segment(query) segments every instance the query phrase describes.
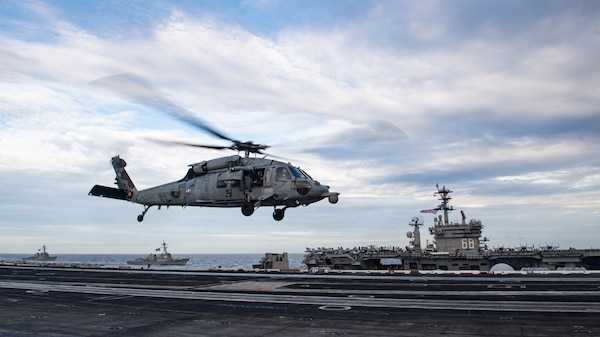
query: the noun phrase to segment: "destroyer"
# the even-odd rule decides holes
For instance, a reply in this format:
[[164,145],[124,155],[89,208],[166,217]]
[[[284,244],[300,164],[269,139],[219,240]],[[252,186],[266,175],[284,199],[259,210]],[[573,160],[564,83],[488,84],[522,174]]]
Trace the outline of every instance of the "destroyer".
[[[145,258],[138,258],[131,261],[127,261],[127,264],[134,265],[185,265],[189,260],[189,258],[177,259],[173,259],[172,255],[167,250],[167,245],[163,240],[162,247],[163,252],[159,254],[150,254]],[[157,250],[161,250],[158,247]]]
[[56,260],[57,256],[50,256],[46,251],[46,247],[44,244],[41,249],[38,250],[34,255],[29,257],[23,258],[23,260],[30,261],[52,261]]
[[559,250],[558,247],[548,245],[538,248],[524,246],[517,249],[507,249],[503,248],[489,249],[485,243],[488,239],[481,236],[483,225],[480,220],[472,219],[467,222],[465,214],[461,210],[462,220],[459,224],[448,221],[448,212],[455,210],[449,203],[451,190],[437,186],[436,194],[441,202],[436,208],[420,212],[436,214],[440,210],[444,214],[434,218],[434,226],[429,228],[429,232],[434,238],[434,242],[421,247],[420,227],[424,225],[420,217],[414,217],[409,224],[413,229],[406,234],[410,241],[408,247],[379,247],[375,246],[348,248],[307,248],[303,263],[310,269],[391,269],[414,270],[440,270],[457,271],[462,270],[485,271],[494,270],[500,266],[515,270],[543,269],[548,270],[591,269],[596,270],[600,269],[600,249],[577,249]]

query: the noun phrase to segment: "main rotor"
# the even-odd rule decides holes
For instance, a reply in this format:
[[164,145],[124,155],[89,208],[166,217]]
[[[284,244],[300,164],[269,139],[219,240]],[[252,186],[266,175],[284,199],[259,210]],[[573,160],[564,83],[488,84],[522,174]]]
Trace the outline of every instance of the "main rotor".
[[242,141],[236,140],[209,126],[199,118],[195,116],[185,109],[175,104],[162,95],[160,91],[138,77],[132,74],[124,73],[101,78],[92,82],[91,83],[125,96],[137,102],[169,115],[187,124],[197,128],[218,138],[232,142],[229,146],[200,144],[176,141],[154,140],[163,143],[220,150],[227,149],[245,153],[246,158],[252,153],[265,155],[266,154],[262,151],[270,147],[268,145],[258,144],[251,141]]
[[242,142],[237,140],[229,139],[232,143],[232,145],[228,146],[209,145],[192,143],[183,142],[175,141],[160,141],[170,144],[181,145],[185,146],[206,148],[220,150],[225,150],[227,149],[245,153],[245,157],[249,157],[250,153],[254,153],[266,155],[267,154],[261,151],[270,147],[262,144],[256,144],[251,141]]

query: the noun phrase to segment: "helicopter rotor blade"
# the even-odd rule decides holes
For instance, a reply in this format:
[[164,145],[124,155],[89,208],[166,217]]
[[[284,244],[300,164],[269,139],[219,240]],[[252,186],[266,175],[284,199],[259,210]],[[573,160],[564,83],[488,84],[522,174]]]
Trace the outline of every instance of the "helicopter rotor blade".
[[209,133],[220,139],[231,141],[235,144],[240,142],[227,136],[223,133],[207,125],[205,122],[194,116],[184,108],[177,105],[166,98],[159,90],[154,88],[148,83],[133,74],[123,73],[109,76],[98,79],[91,82],[92,85],[96,85],[125,96],[141,104],[162,112],[169,114],[169,115],[201,130]]
[[[90,83],[126,97],[136,102],[169,115],[187,124],[210,134],[222,140],[230,141],[233,145],[227,146],[194,144],[186,143],[181,145],[214,149],[229,149],[251,153],[266,154],[261,151],[270,147],[268,145],[256,144],[251,141],[241,142],[230,137],[210,126],[201,119],[195,116],[184,108],[172,102],[149,83],[136,75],[129,73],[122,73],[97,79]],[[399,140],[408,138],[407,134],[402,130],[388,121],[382,120],[375,120],[350,130],[330,135],[311,144],[303,144],[309,148],[304,152],[314,152],[320,148],[343,147],[353,147],[357,145],[368,143],[374,143]],[[171,142],[176,144],[179,142]]]
[[[193,143],[178,141],[164,140],[153,138],[145,138],[149,141],[163,145],[172,146],[187,146],[192,147],[212,149],[219,150],[237,150],[236,145],[230,146],[226,146],[210,145]],[[271,157],[282,160],[290,161],[290,159],[288,158],[264,152],[259,149],[255,149],[257,150],[251,152],[262,155],[266,157]],[[257,144],[249,144],[252,145],[258,145],[259,147],[270,148],[270,146],[263,145]]]
[[230,147],[220,146],[198,146],[207,148],[220,149],[228,149],[247,152],[246,153],[263,153],[260,151],[269,147],[266,145],[256,144],[251,141],[243,142],[236,140],[209,126],[203,121],[195,116],[185,109],[169,101],[158,89],[154,89],[151,85],[133,74],[125,73],[104,77],[91,82],[91,84],[99,86],[125,96],[139,103],[168,114],[184,122],[201,130],[209,133],[218,138],[234,143]]
[[145,138],[149,141],[163,145],[174,146],[184,146],[195,147],[212,149],[221,150],[231,149],[231,146],[210,145],[184,142],[180,141],[164,140],[153,138]]

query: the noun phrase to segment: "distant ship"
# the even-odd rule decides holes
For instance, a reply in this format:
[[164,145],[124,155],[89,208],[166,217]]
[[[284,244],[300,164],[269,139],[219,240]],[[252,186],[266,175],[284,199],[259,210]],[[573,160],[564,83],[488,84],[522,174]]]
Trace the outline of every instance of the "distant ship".
[[[145,258],[138,258],[134,260],[128,261],[127,260],[127,264],[134,265],[185,265],[189,260],[189,258],[177,259],[173,259],[171,253],[168,252],[166,243],[163,240],[162,247],[163,252],[159,254],[150,254]],[[158,248],[155,250],[159,251],[162,249]]]
[[22,259],[29,261],[52,261],[56,260],[57,256],[50,256],[46,251],[46,247],[44,244],[41,249],[40,249],[32,256],[24,258]]
[[258,264],[253,264],[253,269],[270,269],[289,270],[289,261],[288,254],[289,253],[285,252],[281,254],[277,253],[265,253],[265,256],[260,260]]
[[411,240],[408,247],[388,247],[366,246],[350,248],[307,248],[303,262],[310,269],[374,270],[379,269],[418,270],[438,270],[457,271],[464,270],[488,272],[502,269],[527,271],[532,270],[600,270],[600,249],[575,249],[561,250],[556,246],[547,244],[538,248],[524,245],[518,248],[500,248],[489,249],[485,243],[488,239],[481,236],[483,225],[480,220],[474,219],[467,221],[465,214],[461,210],[462,222],[449,222],[447,214],[455,209],[449,204],[451,190],[437,186],[436,194],[442,202],[435,209],[421,210],[421,213],[436,214],[439,210],[444,214],[434,218],[434,226],[429,228],[429,232],[434,238],[434,242],[421,246],[419,229],[423,224],[421,217],[414,217],[409,224],[414,230],[407,232],[407,237]]

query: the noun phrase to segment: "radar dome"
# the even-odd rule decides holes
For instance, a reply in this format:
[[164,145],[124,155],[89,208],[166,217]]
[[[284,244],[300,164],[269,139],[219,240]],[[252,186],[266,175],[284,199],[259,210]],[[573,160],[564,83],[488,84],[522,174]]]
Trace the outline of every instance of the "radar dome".
[[509,265],[505,263],[499,263],[497,264],[496,264],[491,267],[489,272],[491,273],[502,272],[513,272],[514,270],[514,268]]

